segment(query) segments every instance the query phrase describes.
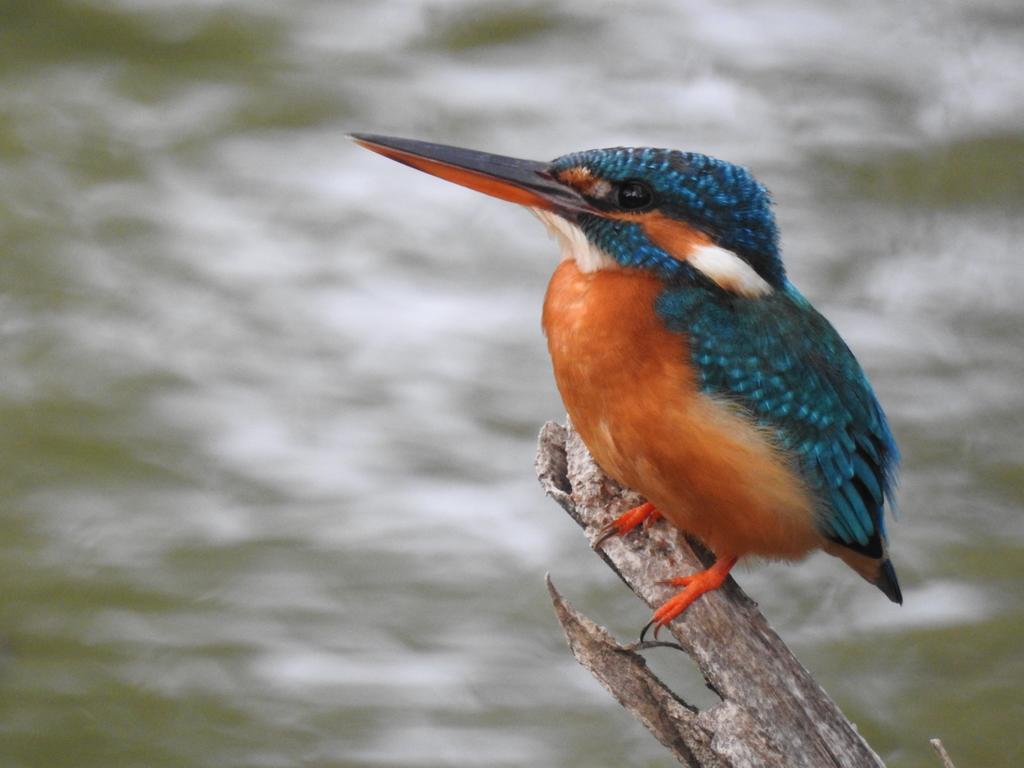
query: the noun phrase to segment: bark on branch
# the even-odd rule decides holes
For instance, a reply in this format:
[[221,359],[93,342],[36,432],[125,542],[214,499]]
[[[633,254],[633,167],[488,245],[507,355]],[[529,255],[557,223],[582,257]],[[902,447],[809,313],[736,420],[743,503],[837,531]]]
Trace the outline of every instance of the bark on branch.
[[[668,628],[681,648],[691,657],[722,702],[700,712],[670,691],[647,667],[642,657],[631,648],[621,646],[604,630],[573,609],[548,582],[558,617],[575,657],[685,765],[697,768],[784,767],[789,768],[884,768],[883,763],[767,623],[754,604],[731,579],[720,589],[702,597]],[[578,522],[593,545],[600,527],[641,500],[602,473],[573,429],[549,422],[541,432],[536,468],[544,490]],[[708,554],[667,524],[658,523],[645,532],[609,539],[597,552],[637,595],[654,608],[674,591],[659,581],[701,569],[712,562]]]

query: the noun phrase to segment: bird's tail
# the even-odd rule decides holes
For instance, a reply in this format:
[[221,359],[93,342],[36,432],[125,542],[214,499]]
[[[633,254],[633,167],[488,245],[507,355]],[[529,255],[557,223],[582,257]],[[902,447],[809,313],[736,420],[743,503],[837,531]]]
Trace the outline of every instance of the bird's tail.
[[873,558],[860,553],[834,542],[828,542],[825,547],[826,551],[841,559],[866,580],[876,586],[893,602],[899,604],[903,602],[902,594],[894,567],[885,553],[881,558]]
[[879,564],[877,576],[870,581],[876,586],[893,602],[902,605],[903,599],[895,570],[890,560],[887,558]]

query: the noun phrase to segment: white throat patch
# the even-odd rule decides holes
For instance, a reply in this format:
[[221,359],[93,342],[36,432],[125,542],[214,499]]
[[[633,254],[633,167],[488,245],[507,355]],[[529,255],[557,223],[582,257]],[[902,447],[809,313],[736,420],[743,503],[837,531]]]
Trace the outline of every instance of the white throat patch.
[[545,226],[549,233],[557,239],[563,260],[570,259],[575,261],[578,269],[582,272],[587,273],[607,268],[613,268],[618,266],[613,258],[588,240],[584,232],[576,225],[564,218],[550,211],[535,207],[529,208]]
[[692,248],[686,261],[713,281],[723,289],[739,295],[754,298],[772,293],[772,287],[746,262],[733,252],[713,245],[699,245]]

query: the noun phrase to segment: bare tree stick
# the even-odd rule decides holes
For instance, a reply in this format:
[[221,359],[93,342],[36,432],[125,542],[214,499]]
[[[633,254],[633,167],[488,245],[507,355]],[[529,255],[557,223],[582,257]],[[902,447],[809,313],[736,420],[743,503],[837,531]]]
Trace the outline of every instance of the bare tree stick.
[[546,581],[558,618],[564,629],[569,646],[574,655],[623,706],[631,712],[666,746],[683,765],[699,768],[726,765],[715,757],[710,748],[711,735],[698,724],[698,714],[695,709],[678,698],[649,670],[643,657],[617,643],[606,630],[598,626],[574,609],[558,592],[548,576]]
[[952,760],[940,739],[935,738],[928,741],[943,763],[943,768],[956,768]]
[[[731,579],[720,589],[705,595],[668,627],[683,650],[692,658],[722,702],[700,714],[678,699],[625,649],[615,643],[606,632],[575,612],[553,591],[557,612],[575,656],[666,745],[683,765],[706,767],[785,766],[789,768],[884,768],[883,763],[766,622],[754,604]],[[602,473],[573,429],[548,422],[541,432],[536,468],[544,489],[581,525],[593,545],[601,526],[641,500]],[[648,530],[610,539],[597,552],[626,584],[652,607],[667,599],[673,592],[660,581],[702,569],[710,562],[708,554],[665,522]],[[616,664],[625,670],[616,674]]]

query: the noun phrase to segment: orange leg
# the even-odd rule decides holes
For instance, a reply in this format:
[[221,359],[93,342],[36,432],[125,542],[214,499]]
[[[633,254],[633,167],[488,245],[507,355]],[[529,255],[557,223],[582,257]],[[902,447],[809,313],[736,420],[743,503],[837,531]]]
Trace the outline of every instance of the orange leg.
[[663,583],[685,587],[658,608],[653,615],[651,621],[646,625],[641,633],[641,642],[649,628],[654,625],[654,637],[657,638],[658,631],[684,612],[702,594],[720,587],[728,577],[730,571],[737,561],[737,556],[727,558],[719,558],[707,569],[691,575],[668,580]]
[[602,528],[594,546],[598,546],[608,539],[617,535],[624,535],[641,524],[650,524],[661,518],[662,514],[650,502],[646,502],[629,510]]

